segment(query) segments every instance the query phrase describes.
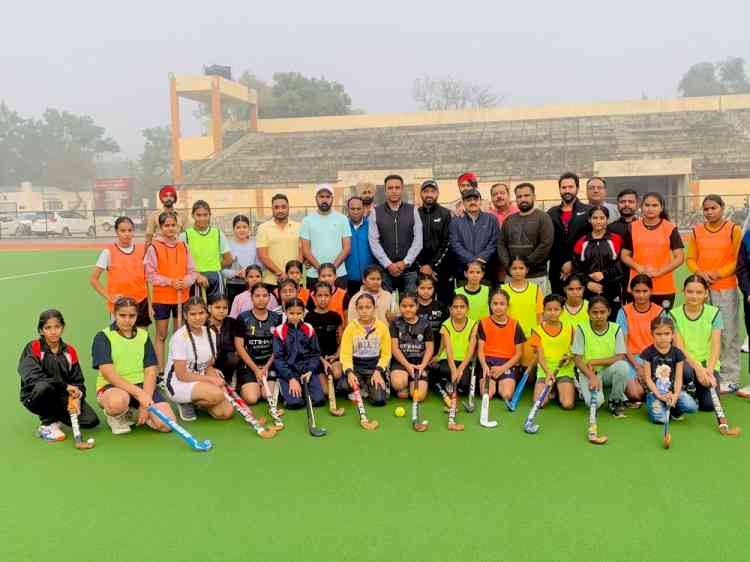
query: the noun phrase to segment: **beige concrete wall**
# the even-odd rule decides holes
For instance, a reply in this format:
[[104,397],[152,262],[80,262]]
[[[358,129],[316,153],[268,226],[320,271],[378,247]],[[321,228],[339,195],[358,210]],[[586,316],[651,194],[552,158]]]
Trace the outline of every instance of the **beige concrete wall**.
[[469,110],[339,116],[279,119],[262,119],[258,121],[258,131],[270,133],[303,132],[310,131],[437,125],[483,122],[513,121],[620,115],[701,111],[721,111],[750,108],[750,95],[681,98],[666,100],[646,100],[560,105],[548,105],[525,107],[503,107]]
[[185,137],[180,139],[180,153],[182,161],[204,160],[210,158],[215,153],[213,137],[209,136],[198,136],[194,137]]
[[740,179],[726,179],[700,180],[698,186],[698,191],[701,197],[713,193],[722,195],[726,204],[734,207],[745,206],[750,196],[750,178],[742,178]]

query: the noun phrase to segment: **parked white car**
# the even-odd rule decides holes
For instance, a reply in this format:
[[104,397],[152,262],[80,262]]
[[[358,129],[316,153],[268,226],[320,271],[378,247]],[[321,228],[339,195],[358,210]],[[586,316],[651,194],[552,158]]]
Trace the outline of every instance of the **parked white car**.
[[8,214],[2,214],[0,217],[0,237],[5,238],[12,236],[21,236],[25,233],[24,226],[17,218],[16,216]]
[[86,234],[93,238],[96,234],[96,229],[89,215],[76,211],[51,211],[36,218],[32,221],[31,230],[34,235],[51,235],[70,236],[76,234]]

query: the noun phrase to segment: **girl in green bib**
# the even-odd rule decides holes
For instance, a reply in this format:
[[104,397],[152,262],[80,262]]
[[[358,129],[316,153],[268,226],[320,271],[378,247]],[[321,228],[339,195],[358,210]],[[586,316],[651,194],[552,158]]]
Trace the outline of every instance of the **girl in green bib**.
[[588,301],[583,298],[584,290],[583,279],[577,274],[573,274],[567,278],[564,284],[565,300],[560,317],[562,322],[571,326],[574,330],[581,324],[588,322],[589,318],[588,313]]
[[431,383],[447,381],[458,385],[458,392],[465,393],[469,392],[471,371],[470,366],[473,360],[476,348],[477,334],[477,321],[468,317],[469,301],[464,294],[455,294],[450,307],[450,316],[440,327],[441,349],[433,364],[430,373]]
[[534,360],[534,354],[529,340],[532,329],[540,324],[542,320],[543,304],[543,296],[542,289],[537,285],[528,281],[527,276],[529,269],[528,261],[525,257],[517,256],[512,259],[509,265],[510,281],[500,287],[510,296],[508,315],[519,323],[527,340],[524,345],[520,364],[528,368]]
[[193,225],[180,234],[180,239],[187,244],[198,274],[196,284],[206,291],[206,298],[224,293],[224,284],[222,276],[222,269],[230,267],[233,261],[230,247],[223,233],[219,228],[210,225],[211,213],[210,207],[205,200],[197,200],[192,207]]
[[467,298],[469,305],[468,316],[473,320],[477,322],[490,315],[489,304],[489,287],[480,283],[484,277],[485,267],[481,262],[474,261],[467,264],[464,272],[467,280],[465,285],[454,290],[456,295],[463,295]]
[[609,396],[609,407],[614,417],[625,418],[625,389],[628,381],[629,367],[625,359],[627,350],[623,333],[618,325],[608,321],[611,310],[608,301],[603,297],[594,295],[589,302],[589,322],[580,324],[576,329],[572,348],[575,364],[579,371],[579,386],[586,405],[590,407],[592,394],[596,392],[598,408],[605,402],[604,387],[610,387]]
[[721,342],[722,320],[719,309],[706,303],[709,287],[705,279],[696,275],[690,275],[683,284],[684,304],[673,309],[669,313],[676,325],[675,344],[685,354],[686,362],[683,373],[688,392],[694,392],[700,411],[713,411],[713,401],[709,391],[713,386],[718,393]]
[[[573,340],[573,327],[560,321],[563,304],[563,298],[555,294],[550,294],[544,298],[544,321],[532,330],[530,343],[536,354],[537,363],[541,369],[538,373],[534,393],[535,401],[543,391],[545,384],[555,384],[560,405],[563,409],[570,410],[575,408],[576,396],[576,389],[574,383],[575,372],[573,362],[569,362],[555,373],[564,357],[571,355],[571,347]],[[549,398],[548,392],[546,403]]]
[[96,384],[97,390],[96,395],[99,403],[105,411],[107,421],[114,434],[130,433],[132,425],[146,425],[158,431],[167,432],[171,430],[158,418],[146,410],[153,405],[170,418],[175,419],[173,412],[156,387],[157,360],[154,348],[146,330],[135,326],[138,315],[138,303],[130,297],[123,297],[115,301],[113,311],[116,322],[96,334],[92,347],[93,367],[100,371]]

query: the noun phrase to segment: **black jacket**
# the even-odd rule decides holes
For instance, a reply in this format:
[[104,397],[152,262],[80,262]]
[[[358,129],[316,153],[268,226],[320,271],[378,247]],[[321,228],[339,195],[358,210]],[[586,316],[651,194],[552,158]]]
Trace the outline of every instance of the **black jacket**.
[[417,266],[430,265],[434,271],[448,270],[448,265],[451,261],[449,243],[449,229],[452,215],[448,208],[436,204],[430,207],[422,206],[417,209],[422,220],[423,236],[423,243],[422,250],[418,256],[417,261]]
[[21,380],[20,397],[22,401],[31,394],[35,385],[42,381],[47,382],[59,388],[61,394],[65,394],[67,385],[77,386],[85,397],[86,392],[84,378],[75,348],[61,341],[58,353],[52,353],[43,338],[39,338],[30,342],[25,346],[19,359],[18,370]]
[[573,214],[566,229],[562,220],[562,205],[554,206],[547,211],[552,221],[554,229],[554,239],[553,250],[550,255],[550,272],[559,272],[564,262],[573,261],[573,248],[576,242],[590,231],[589,219],[587,214],[591,206],[583,203],[577,198],[573,205]]
[[[594,239],[590,233],[579,239],[574,246],[573,271],[583,277],[585,287],[591,280],[589,274],[596,272],[604,273],[604,278],[599,282],[602,286],[603,291],[602,295],[611,303],[619,302],[621,294],[621,283],[623,274],[620,259],[620,254],[622,246],[622,238],[616,234],[607,232],[602,239]],[[584,297],[589,299],[595,294],[586,288]]]

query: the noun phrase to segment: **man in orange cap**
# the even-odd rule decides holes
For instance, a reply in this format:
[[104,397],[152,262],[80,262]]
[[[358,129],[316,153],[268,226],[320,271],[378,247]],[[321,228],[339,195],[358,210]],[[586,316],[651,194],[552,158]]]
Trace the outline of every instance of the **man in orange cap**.
[[[145,245],[149,246],[153,238],[159,227],[158,217],[161,213],[167,211],[176,211],[174,207],[177,201],[177,191],[173,185],[164,185],[159,191],[158,196],[163,206],[163,208],[154,212],[150,217],[147,224],[145,234]],[[179,231],[182,232],[186,224],[185,218],[182,213],[178,212],[177,213]]]

